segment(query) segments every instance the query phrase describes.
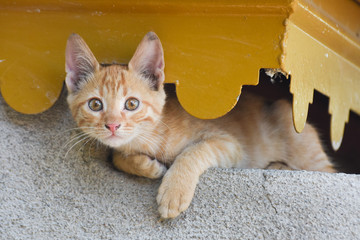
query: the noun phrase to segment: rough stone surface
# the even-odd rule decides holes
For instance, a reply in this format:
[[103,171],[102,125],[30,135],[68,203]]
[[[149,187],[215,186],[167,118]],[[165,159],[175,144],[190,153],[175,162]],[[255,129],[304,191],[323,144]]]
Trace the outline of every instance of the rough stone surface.
[[159,221],[155,198],[160,182],[143,178],[132,176],[116,171],[107,160],[108,150],[90,140],[86,145],[82,141],[70,150],[71,146],[78,141],[74,124],[63,95],[53,108],[42,114],[36,115],[22,115],[11,110],[0,96],[0,239],[347,239],[360,239],[360,175],[333,174],[299,171],[249,170],[235,169],[210,169],[201,177],[192,204],[186,212],[174,220]]

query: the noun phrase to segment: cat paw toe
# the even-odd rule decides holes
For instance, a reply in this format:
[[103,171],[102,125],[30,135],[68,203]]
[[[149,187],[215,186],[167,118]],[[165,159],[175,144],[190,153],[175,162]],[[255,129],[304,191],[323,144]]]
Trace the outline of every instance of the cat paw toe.
[[157,160],[153,160],[151,161],[156,161],[155,164],[155,168],[154,166],[153,169],[151,173],[151,176],[148,177],[155,179],[156,179],[160,178],[164,176],[167,170],[167,168],[162,164],[158,162],[157,161]]
[[167,218],[174,218],[178,216],[182,212],[186,210],[189,206],[191,202],[193,194],[192,188],[177,186],[174,184],[167,184],[166,181],[159,187],[159,192],[157,198],[157,202],[159,206],[158,210],[162,218],[166,219]]
[[160,214],[161,218],[174,218],[178,216],[179,214],[187,209],[190,203],[191,202],[187,203],[184,204],[182,198],[181,200],[181,196],[169,196],[165,193],[162,197],[158,197],[162,199],[158,201],[159,206],[158,210]]

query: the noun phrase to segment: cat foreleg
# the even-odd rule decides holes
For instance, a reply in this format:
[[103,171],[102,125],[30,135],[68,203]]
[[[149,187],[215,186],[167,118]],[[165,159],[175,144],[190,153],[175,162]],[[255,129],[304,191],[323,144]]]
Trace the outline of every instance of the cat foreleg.
[[151,159],[149,156],[141,154],[125,156],[120,152],[114,150],[113,161],[115,167],[122,171],[132,174],[149,178],[155,179],[160,178],[164,175],[167,170],[165,166],[156,160]]
[[234,162],[239,154],[240,147],[232,137],[217,137],[207,139],[188,147],[179,155],[178,155],[173,164],[166,173],[161,184],[158,192],[157,201],[159,205],[158,209],[162,218],[175,218],[182,212],[186,210],[189,206],[193,197],[197,183],[201,174],[210,167],[214,167],[218,166],[225,167],[229,167],[234,166]]

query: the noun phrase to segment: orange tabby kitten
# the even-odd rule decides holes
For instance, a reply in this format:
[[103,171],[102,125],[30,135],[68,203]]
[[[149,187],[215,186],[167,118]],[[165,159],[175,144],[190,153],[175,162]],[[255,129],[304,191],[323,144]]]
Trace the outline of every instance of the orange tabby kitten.
[[269,166],[276,167],[276,162],[283,162],[288,168],[318,171],[334,172],[334,169],[323,150],[317,133],[311,125],[307,124],[303,132],[298,135],[294,130],[291,114],[291,106],[285,101],[281,100],[269,105],[257,97],[242,95],[236,109],[225,116],[215,120],[200,120],[185,112],[175,98],[166,98],[163,84],[164,80],[164,60],[161,42],[155,33],[149,32],[139,45],[128,65],[103,65],[98,62],[82,38],[74,33],[69,37],[66,50],[66,84],[69,92],[68,101],[73,116],[79,127],[87,134],[114,149],[113,162],[118,169],[133,174],[150,178],[163,178],[157,197],[161,218],[174,218],[187,209],[191,201],[200,175],[210,167],[265,168]]

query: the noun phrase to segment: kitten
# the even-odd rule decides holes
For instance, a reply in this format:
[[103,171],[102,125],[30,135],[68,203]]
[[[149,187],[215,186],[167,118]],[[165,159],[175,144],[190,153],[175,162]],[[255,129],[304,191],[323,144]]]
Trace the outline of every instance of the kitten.
[[164,58],[161,42],[155,33],[149,32],[142,40],[128,65],[100,65],[80,35],[72,34],[68,40],[66,50],[66,83],[69,94],[67,99],[74,118],[80,128],[87,134],[114,149],[113,163],[119,169],[128,173],[155,179],[163,177],[162,183],[159,189],[157,199],[161,218],[174,218],[187,209],[192,199],[200,175],[210,167],[266,168],[267,166],[279,168],[277,162],[283,162],[287,168],[329,172],[336,172],[323,150],[316,130],[308,123],[301,134],[296,133],[293,126],[290,103],[280,100],[270,104],[258,97],[242,94],[236,108],[225,116],[214,120],[200,120],[190,115],[182,109],[175,97],[166,99],[164,88]]

